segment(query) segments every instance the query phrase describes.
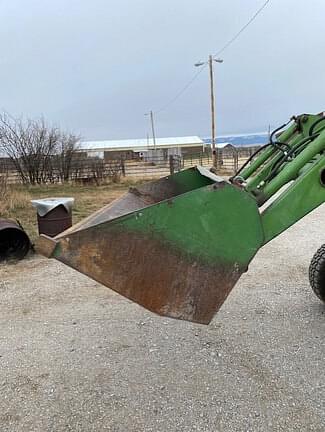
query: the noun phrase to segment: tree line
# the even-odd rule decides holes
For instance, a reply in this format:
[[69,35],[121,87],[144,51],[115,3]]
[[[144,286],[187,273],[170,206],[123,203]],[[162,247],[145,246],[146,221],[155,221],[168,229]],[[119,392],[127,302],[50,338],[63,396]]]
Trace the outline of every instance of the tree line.
[[63,182],[70,179],[73,162],[77,157],[78,144],[80,137],[71,133],[64,131],[57,127],[51,126],[42,118],[36,119],[32,119],[16,118],[6,113],[0,113],[0,149],[3,154],[11,160],[12,164],[19,175],[23,183],[32,185],[53,182],[58,180]]

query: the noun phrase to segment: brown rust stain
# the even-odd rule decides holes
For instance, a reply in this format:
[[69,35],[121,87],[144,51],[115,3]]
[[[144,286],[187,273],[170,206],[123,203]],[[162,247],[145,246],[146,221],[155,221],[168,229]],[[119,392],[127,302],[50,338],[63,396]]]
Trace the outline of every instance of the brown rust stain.
[[35,248],[36,252],[46,257],[50,258],[53,254],[54,251],[58,243],[54,238],[41,234],[37,240],[35,244]]
[[211,321],[214,315],[221,306],[243,271],[236,263],[226,265],[221,263],[207,264],[187,255],[167,244],[139,233],[116,231],[103,231],[98,229],[78,232],[60,241],[62,251],[59,260],[96,280],[148,309],[161,315],[207,324]]

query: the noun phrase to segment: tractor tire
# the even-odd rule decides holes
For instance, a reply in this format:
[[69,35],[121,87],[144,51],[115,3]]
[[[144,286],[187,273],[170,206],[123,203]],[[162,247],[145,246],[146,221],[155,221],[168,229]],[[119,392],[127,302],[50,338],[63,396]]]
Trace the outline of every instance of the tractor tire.
[[309,279],[311,287],[319,299],[325,302],[325,243],[317,251],[313,257],[310,264],[309,269]]

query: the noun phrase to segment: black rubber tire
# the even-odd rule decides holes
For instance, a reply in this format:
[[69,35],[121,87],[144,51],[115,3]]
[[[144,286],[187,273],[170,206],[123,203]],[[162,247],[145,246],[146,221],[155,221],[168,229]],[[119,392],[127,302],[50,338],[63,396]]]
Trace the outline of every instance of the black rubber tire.
[[311,287],[318,298],[325,302],[325,243],[317,251],[313,257],[310,264],[309,269],[309,279]]

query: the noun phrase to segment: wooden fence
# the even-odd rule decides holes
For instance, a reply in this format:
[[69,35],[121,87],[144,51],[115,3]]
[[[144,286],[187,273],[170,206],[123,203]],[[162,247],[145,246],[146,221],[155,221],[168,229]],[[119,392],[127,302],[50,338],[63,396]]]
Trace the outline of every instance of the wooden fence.
[[[69,181],[81,183],[91,183],[98,184],[106,180],[117,180],[121,177],[145,177],[149,178],[162,177],[196,165],[210,167],[212,163],[212,159],[211,152],[203,152],[179,156],[171,156],[167,159],[159,156],[148,159],[137,157],[113,160],[106,160],[95,158],[79,158],[73,161],[69,175]],[[220,173],[224,175],[233,175],[253,153],[259,147],[238,147],[231,149],[218,149],[217,156]],[[10,159],[0,159],[0,177],[6,177],[8,183],[21,183],[21,179],[19,174],[15,169]],[[51,174],[48,178],[48,183],[57,183],[63,181],[58,170],[52,169]]]

